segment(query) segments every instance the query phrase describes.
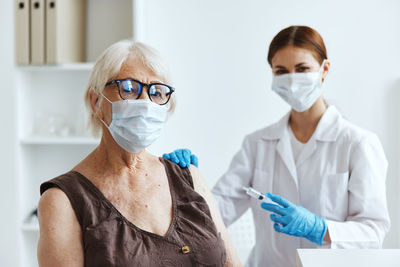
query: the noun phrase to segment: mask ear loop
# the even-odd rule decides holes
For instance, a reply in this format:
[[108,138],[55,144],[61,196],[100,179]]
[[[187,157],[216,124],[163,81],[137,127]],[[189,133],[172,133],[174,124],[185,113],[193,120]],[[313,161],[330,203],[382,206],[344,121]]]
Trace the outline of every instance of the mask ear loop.
[[[325,58],[321,64],[321,66],[319,72],[321,76],[322,76],[322,75],[326,61],[328,60],[326,59]],[[321,82],[322,80],[321,87],[323,84],[325,79],[322,77],[321,78]]]
[[[107,130],[109,127],[104,121],[103,119],[99,118],[98,119],[106,126]],[[103,95],[105,94],[100,93],[101,96],[105,98],[108,102],[112,104],[112,103],[108,98]]]
[[[321,76],[322,75],[325,64],[327,60],[328,59],[324,59],[322,63],[321,62],[321,66],[319,72],[321,72]],[[323,101],[325,105],[326,108],[330,107],[329,106],[325,99],[323,99]],[[321,87],[322,87],[324,82],[324,78],[322,76],[321,78]]]

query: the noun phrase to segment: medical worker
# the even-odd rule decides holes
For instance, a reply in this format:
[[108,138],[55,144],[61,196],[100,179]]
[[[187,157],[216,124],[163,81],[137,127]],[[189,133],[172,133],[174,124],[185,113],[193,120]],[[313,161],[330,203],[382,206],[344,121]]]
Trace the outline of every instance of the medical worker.
[[[268,54],[268,61],[273,71],[272,90],[291,106],[291,111],[276,123],[247,135],[240,150],[234,157],[227,172],[218,181],[212,191],[225,224],[228,226],[240,217],[247,209],[251,208],[254,218],[256,236],[256,243],[247,261],[247,266],[266,266],[283,267],[296,266],[296,248],[381,248],[383,240],[390,227],[390,221],[387,208],[385,182],[388,164],[378,137],[373,133],[358,127],[346,120],[340,113],[335,106],[327,104],[322,97],[324,81],[328,74],[330,67],[325,46],[321,37],[314,29],[304,26],[291,26],[278,33],[271,42]],[[184,149],[163,156],[184,167],[196,161],[190,150]],[[252,187],[261,192],[266,192],[273,204],[262,203],[258,200],[251,198],[242,190],[243,186]]]

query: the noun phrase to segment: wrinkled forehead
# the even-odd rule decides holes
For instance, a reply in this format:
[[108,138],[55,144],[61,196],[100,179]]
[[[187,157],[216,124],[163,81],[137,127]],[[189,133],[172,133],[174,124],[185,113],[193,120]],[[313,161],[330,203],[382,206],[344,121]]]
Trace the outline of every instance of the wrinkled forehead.
[[122,65],[119,71],[113,76],[111,80],[119,79],[132,78],[140,81],[146,83],[158,82],[165,83],[164,78],[157,74],[150,67],[143,63],[140,59],[136,58],[130,59],[132,58],[128,58]]

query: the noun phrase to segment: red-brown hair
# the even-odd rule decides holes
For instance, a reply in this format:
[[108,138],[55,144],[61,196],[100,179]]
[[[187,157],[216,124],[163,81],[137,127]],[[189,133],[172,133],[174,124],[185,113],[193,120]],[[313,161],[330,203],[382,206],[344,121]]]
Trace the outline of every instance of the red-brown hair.
[[309,50],[317,61],[322,64],[323,60],[327,58],[327,53],[325,45],[323,40],[319,33],[315,30],[307,26],[291,26],[280,31],[273,39],[269,47],[268,58],[268,62],[272,67],[272,59],[277,52],[278,51],[283,48],[290,45],[301,48]]

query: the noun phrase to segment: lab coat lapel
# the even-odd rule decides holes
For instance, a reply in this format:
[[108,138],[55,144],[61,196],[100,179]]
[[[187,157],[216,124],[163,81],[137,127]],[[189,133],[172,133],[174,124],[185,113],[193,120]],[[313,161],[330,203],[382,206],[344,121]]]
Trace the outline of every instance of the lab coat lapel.
[[294,161],[293,154],[290,142],[289,135],[287,130],[288,129],[284,130],[283,134],[278,143],[276,149],[287,168],[297,187],[297,173],[296,166]]

